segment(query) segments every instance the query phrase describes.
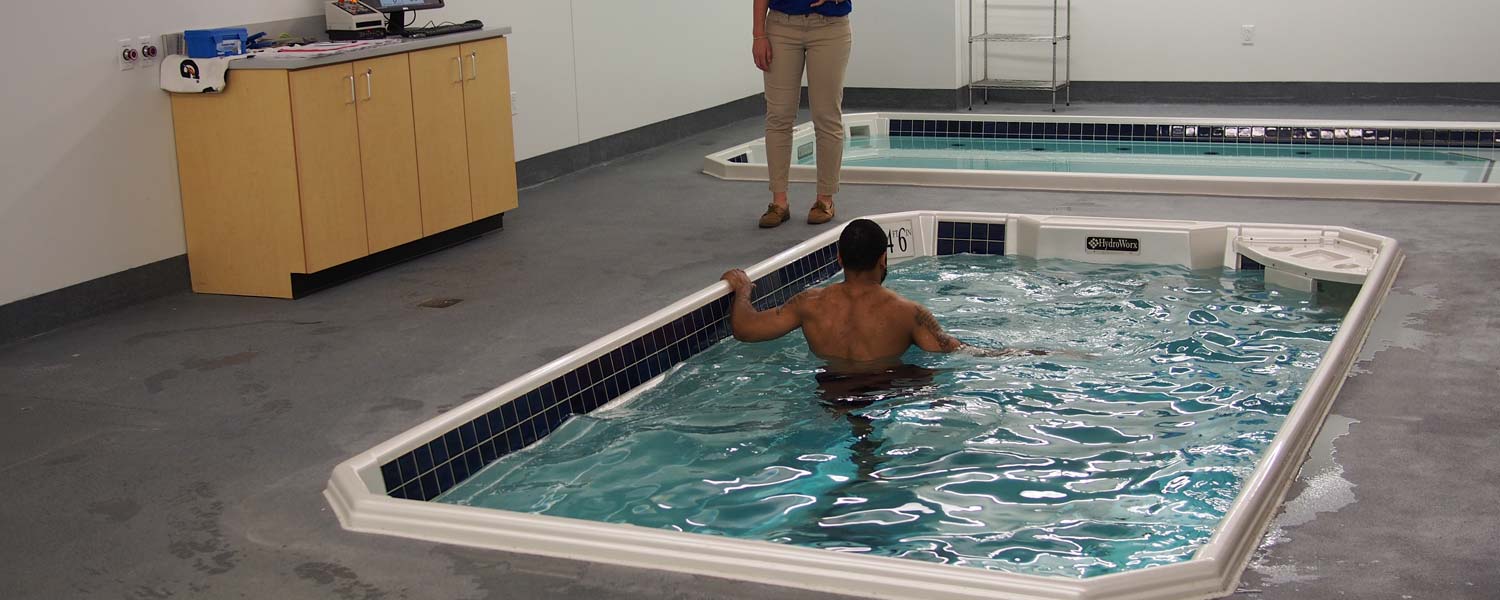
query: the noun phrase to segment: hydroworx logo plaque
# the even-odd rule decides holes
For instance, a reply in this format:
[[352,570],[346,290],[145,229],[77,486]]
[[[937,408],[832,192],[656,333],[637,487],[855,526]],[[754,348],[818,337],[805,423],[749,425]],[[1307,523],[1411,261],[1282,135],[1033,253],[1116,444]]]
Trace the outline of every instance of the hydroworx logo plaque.
[[1087,237],[1085,246],[1085,250],[1090,253],[1139,253],[1141,249],[1140,239],[1134,238],[1097,237]]

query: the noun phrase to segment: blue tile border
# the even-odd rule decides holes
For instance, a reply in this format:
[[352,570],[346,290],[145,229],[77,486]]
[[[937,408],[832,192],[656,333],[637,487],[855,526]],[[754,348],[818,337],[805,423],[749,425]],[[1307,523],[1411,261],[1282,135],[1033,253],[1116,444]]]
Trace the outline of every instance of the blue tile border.
[[[536,388],[380,466],[388,497],[425,501],[432,500],[501,457],[526,447],[549,434],[573,415],[587,414],[730,336],[731,295],[717,299]],[[797,293],[829,279],[839,272],[836,243],[815,251],[755,281],[752,304],[762,311],[782,304]]]
[[950,221],[939,221],[937,227],[937,256],[964,254],[1005,255],[1007,224]]
[[1250,144],[1303,144],[1337,146],[1386,147],[1483,148],[1500,147],[1500,130],[1480,129],[1408,129],[1284,126],[1251,126],[1239,124],[1205,123],[1195,125],[973,121],[937,119],[890,119],[889,137],[929,137],[1095,141],[1210,142],[1230,142]]

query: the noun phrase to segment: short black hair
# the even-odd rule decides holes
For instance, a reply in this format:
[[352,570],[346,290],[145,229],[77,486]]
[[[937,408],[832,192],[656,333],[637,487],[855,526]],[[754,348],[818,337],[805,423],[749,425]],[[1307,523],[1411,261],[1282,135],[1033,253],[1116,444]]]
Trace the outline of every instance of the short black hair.
[[838,251],[846,271],[862,272],[874,269],[882,256],[886,254],[889,242],[885,231],[880,225],[868,219],[857,219],[847,224],[840,237]]

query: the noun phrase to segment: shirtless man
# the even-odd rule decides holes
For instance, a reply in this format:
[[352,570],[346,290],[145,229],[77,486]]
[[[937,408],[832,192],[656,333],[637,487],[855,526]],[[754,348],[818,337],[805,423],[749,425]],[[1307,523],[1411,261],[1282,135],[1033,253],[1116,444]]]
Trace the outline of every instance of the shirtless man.
[[1033,354],[1029,351],[980,351],[972,349],[945,332],[928,309],[882,286],[887,274],[887,238],[884,229],[873,221],[861,219],[850,222],[839,239],[839,261],[845,272],[845,281],[831,286],[806,290],[778,308],[764,312],[756,311],[751,302],[752,283],[742,270],[732,270],[722,276],[736,294],[731,318],[734,337],[743,342],[773,341],[801,327],[813,353],[829,362],[829,372],[847,374],[885,371],[901,365],[900,358],[913,344],[928,352],[945,353],[968,350],[988,355]]

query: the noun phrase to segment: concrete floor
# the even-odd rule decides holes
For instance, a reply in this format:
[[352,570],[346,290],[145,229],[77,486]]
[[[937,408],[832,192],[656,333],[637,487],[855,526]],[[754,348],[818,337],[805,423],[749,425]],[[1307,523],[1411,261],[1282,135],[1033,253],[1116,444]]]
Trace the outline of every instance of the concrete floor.
[[[793,221],[780,229],[759,232],[753,224],[764,204],[763,184],[722,182],[697,173],[704,154],[759,136],[759,123],[749,120],[529,189],[501,232],[295,302],[182,294],[128,309],[0,349],[0,474],[10,491],[0,518],[0,596],[8,598],[418,598],[811,599],[829,596],[714,579],[460,548],[342,531],[319,494],[334,464],[716,280],[728,268],[752,264],[821,230]],[[1500,206],[1476,206],[1055,193],[851,186],[839,198],[840,218],[918,208],[1339,224],[1394,236],[1404,243],[1410,257],[1322,439],[1237,598],[1500,598],[1500,434],[1500,412],[1493,394],[1500,351],[1500,297],[1491,281],[1500,271]],[[1500,107],[1079,106],[1069,114],[1500,120]],[[464,302],[442,311],[416,306],[432,298],[461,298]],[[806,211],[812,190],[797,186],[794,207]],[[987,112],[1038,111],[1036,106],[989,106]]]

